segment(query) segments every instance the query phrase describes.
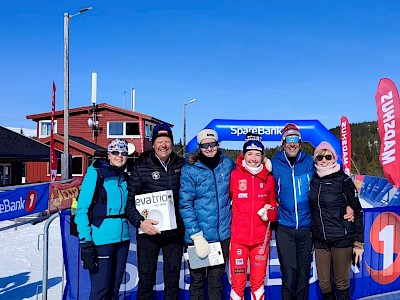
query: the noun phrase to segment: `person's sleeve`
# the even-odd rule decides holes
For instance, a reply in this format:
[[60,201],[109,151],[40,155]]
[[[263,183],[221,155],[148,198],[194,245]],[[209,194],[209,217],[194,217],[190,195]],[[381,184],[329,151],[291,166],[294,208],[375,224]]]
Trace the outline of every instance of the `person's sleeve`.
[[201,230],[198,224],[196,213],[194,207],[194,203],[196,196],[196,185],[193,177],[189,175],[188,169],[184,166],[182,170],[180,181],[180,199],[179,203],[180,213],[182,217],[186,231],[190,236],[200,232]]
[[96,169],[89,167],[82,183],[78,199],[78,203],[75,217],[75,221],[79,235],[80,241],[92,241],[91,231],[91,227],[89,223],[88,211],[93,199],[93,195],[95,190],[98,173]]
[[145,219],[144,218],[139,212],[136,208],[135,196],[141,194],[142,192],[142,181],[139,173],[139,169],[136,167],[134,167],[132,172],[129,178],[128,185],[128,198],[126,207],[126,211],[127,217],[129,221],[134,227],[139,228],[140,226],[140,222]]
[[343,181],[343,193],[345,194],[348,203],[354,211],[354,215],[355,237],[355,241],[362,243],[364,242],[364,233],[363,214],[363,210],[359,200],[358,193],[356,188],[353,182],[349,176]]
[[231,204],[233,204],[235,200],[236,201],[237,201],[237,197],[236,199],[238,193],[237,188],[237,180],[235,175],[235,171],[232,171],[230,178],[230,192]]
[[274,222],[276,221],[278,215],[278,211],[276,197],[275,185],[275,181],[274,177],[270,174],[267,179],[267,186],[270,193],[269,199],[269,203],[273,208],[273,210],[268,211],[268,217],[269,221]]

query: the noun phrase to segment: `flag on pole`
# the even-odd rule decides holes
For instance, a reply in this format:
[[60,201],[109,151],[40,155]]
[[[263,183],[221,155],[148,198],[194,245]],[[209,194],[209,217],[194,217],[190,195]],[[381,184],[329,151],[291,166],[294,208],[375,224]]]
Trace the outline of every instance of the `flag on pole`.
[[340,135],[342,154],[342,158],[343,168],[345,173],[350,176],[351,174],[351,161],[352,151],[351,138],[351,134],[350,125],[348,120],[347,117],[343,116],[341,117],[340,126]]
[[53,80],[52,87],[52,102],[51,119],[50,140],[50,182],[54,182],[56,180],[58,165],[58,160],[55,149],[54,144],[54,123],[55,111],[56,91],[56,87],[54,82]]
[[398,91],[393,81],[387,78],[382,78],[379,83],[375,98],[378,118],[378,131],[381,141],[381,145],[379,159],[382,166],[384,174],[387,180],[397,188],[400,188],[400,100]]

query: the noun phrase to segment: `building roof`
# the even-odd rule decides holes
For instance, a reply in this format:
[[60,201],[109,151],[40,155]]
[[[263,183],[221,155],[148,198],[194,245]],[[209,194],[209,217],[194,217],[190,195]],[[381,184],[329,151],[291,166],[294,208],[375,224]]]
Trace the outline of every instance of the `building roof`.
[[[15,132],[4,127],[0,127],[0,161],[4,162],[23,161],[49,161],[50,157],[50,147],[47,145],[38,141]],[[61,152],[56,149],[57,157],[60,158],[61,156]]]
[[[157,123],[165,123],[173,127],[173,124],[166,122],[146,114],[141,113],[127,109],[122,108],[104,103],[100,103],[102,104],[98,104],[96,109],[98,112],[104,110],[114,111],[124,115],[130,116],[138,118],[141,117],[146,120],[153,121]],[[27,119],[31,119],[36,122],[41,120],[50,119],[51,117],[51,110],[50,112],[28,115],[26,117]],[[84,112],[91,112],[94,106],[84,106],[81,107],[69,109],[69,115],[78,114]],[[64,110],[55,111],[55,116],[58,117],[63,118]]]

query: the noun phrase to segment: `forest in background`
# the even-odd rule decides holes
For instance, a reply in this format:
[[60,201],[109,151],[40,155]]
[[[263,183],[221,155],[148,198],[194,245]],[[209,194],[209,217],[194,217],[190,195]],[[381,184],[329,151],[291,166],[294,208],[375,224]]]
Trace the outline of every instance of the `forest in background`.
[[[352,173],[357,174],[384,177],[383,171],[379,161],[380,144],[380,140],[377,128],[377,121],[373,122],[364,122],[351,124],[352,152]],[[226,155],[236,161],[236,157],[241,154],[241,150],[222,149],[220,150]],[[270,159],[274,154],[282,149],[278,146],[274,148],[266,148],[265,155]],[[302,151],[313,155],[314,147],[307,142],[303,144]],[[329,130],[338,138],[340,140],[340,128],[339,126]]]

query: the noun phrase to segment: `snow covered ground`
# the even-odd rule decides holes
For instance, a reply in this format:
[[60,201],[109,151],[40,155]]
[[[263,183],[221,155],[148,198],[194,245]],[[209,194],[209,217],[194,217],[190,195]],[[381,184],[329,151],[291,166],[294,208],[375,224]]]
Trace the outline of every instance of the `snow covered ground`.
[[[38,239],[39,235],[44,233],[44,227],[46,220],[35,225],[30,224],[22,225],[16,229],[9,229],[4,231],[0,231],[0,299],[8,300],[37,299],[42,299],[41,289],[43,269],[43,235]],[[62,298],[62,273],[63,268],[61,238],[59,220],[57,217],[51,224],[49,230],[49,244],[48,293],[47,299],[54,300]],[[12,221],[0,221],[0,229],[15,223]],[[36,296],[37,290],[40,295]]]

